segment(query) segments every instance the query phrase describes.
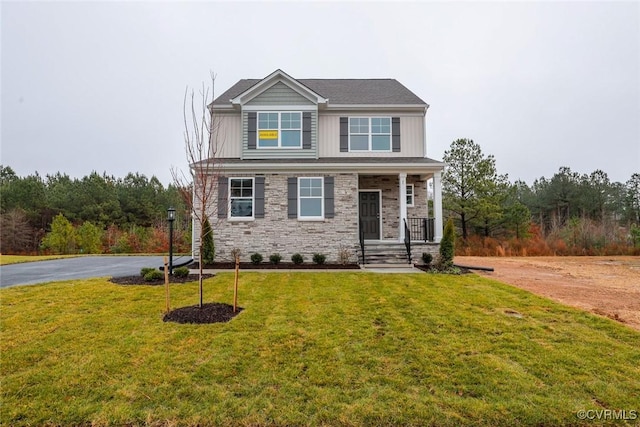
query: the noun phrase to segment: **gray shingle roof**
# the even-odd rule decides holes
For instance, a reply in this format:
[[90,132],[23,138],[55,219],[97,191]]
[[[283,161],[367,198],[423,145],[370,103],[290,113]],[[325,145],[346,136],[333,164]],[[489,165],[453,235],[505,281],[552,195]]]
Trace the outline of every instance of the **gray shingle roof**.
[[[297,79],[297,81],[319,95],[328,99],[329,105],[349,104],[380,105],[425,105],[425,102],[395,79]],[[261,81],[261,79],[242,79],[214,100],[214,105],[221,105],[230,104],[229,100],[239,95]]]

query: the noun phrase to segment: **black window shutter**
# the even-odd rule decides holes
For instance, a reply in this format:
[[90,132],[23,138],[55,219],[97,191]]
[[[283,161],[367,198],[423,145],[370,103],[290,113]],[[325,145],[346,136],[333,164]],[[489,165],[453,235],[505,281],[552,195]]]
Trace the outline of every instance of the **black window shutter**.
[[254,212],[254,218],[264,218],[265,208],[264,210],[265,192],[265,177],[255,177],[254,184],[255,182],[255,193],[254,197],[255,201]]
[[348,117],[340,117],[340,152],[348,152],[349,150],[348,144],[349,134],[349,130]]
[[392,151],[395,152],[400,152],[401,150],[400,139],[400,118],[398,117],[393,117],[391,121],[392,121]]
[[297,195],[298,191],[297,186],[297,177],[288,177],[288,218],[297,218]]
[[325,209],[324,216],[326,218],[334,218],[334,210],[335,212],[334,204],[334,176],[324,176],[324,211]]
[[311,149],[311,112],[303,112],[302,117],[302,149]]
[[257,112],[248,112],[248,149],[256,149],[257,145]]
[[218,218],[227,218],[227,210],[228,188],[228,178],[224,176],[220,176],[218,179]]

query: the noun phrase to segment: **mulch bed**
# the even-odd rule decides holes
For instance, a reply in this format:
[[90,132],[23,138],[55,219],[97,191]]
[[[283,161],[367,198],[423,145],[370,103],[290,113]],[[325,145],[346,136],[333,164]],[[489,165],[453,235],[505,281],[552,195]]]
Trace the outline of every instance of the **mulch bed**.
[[[438,269],[431,265],[418,264],[414,264],[414,267],[418,269],[430,273],[428,272],[438,273],[439,271]],[[460,270],[460,274],[469,274],[473,272],[469,269],[464,267],[456,267]]]
[[[152,281],[147,281],[140,275],[133,276],[113,277],[109,280],[113,283],[123,285],[148,285],[153,286],[164,285],[164,278]],[[191,274],[185,277],[181,277],[169,276],[169,283],[185,283],[189,282],[198,281],[200,275],[196,274]],[[203,274],[204,279],[210,278],[214,276],[213,274]]]
[[232,305],[221,303],[207,303],[200,307],[197,305],[178,308],[171,311],[164,315],[163,322],[174,322],[184,324],[200,324],[221,323],[228,322],[243,310],[241,307],[237,307],[237,310],[234,314]]
[[[296,264],[288,262],[276,264],[264,263],[255,264],[248,262],[242,262],[240,265],[240,270],[247,269],[263,269],[267,270],[290,269],[310,270],[343,269],[347,270],[360,269],[359,264],[335,264],[331,263],[327,264],[320,264],[310,263]],[[235,263],[231,262],[215,262],[217,263],[203,265],[205,269],[213,269],[220,270],[235,269]],[[198,263],[194,263],[188,266],[193,269],[198,269]]]

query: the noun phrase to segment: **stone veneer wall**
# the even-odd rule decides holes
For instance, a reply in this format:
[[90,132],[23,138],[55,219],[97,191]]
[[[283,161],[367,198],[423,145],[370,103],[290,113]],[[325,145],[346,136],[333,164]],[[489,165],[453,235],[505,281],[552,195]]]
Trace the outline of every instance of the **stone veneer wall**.
[[[374,176],[364,175],[359,177],[359,190],[382,190],[382,229],[381,233],[382,239],[386,239],[395,240],[399,239],[399,212],[400,210],[398,198],[399,194],[399,175],[388,175]],[[414,207],[407,207],[407,217],[427,217],[427,198],[426,181],[421,181],[417,175],[407,175],[407,184],[414,184]]]
[[[251,221],[229,221],[224,219],[215,221],[214,237],[217,261],[231,260],[230,251],[234,248],[240,248],[242,261],[249,261],[252,253],[260,253],[267,262],[271,254],[278,253],[283,256],[283,262],[289,262],[292,254],[299,253],[305,257],[305,262],[312,262],[313,253],[323,253],[329,262],[337,262],[340,246],[348,248],[352,262],[357,262],[356,251],[358,244],[358,202],[357,191],[358,179],[356,174],[330,174],[334,179],[334,195],[335,217],[321,221],[302,221],[288,218],[287,177],[292,176],[321,176],[317,174],[265,174],[265,217]],[[251,175],[228,174],[229,177]]]

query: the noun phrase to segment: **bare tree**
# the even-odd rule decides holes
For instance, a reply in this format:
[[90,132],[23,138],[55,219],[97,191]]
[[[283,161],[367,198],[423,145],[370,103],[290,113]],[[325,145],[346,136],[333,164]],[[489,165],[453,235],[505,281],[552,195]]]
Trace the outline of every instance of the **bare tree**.
[[34,250],[33,239],[35,231],[29,224],[25,212],[19,208],[14,208],[8,212],[0,214],[0,253],[28,253]]
[[183,109],[185,153],[189,164],[189,175],[172,167],[171,171],[174,182],[178,188],[192,188],[191,195],[182,193],[186,204],[190,210],[194,220],[194,235],[198,236],[194,243],[197,247],[199,268],[199,307],[203,306],[203,246],[205,229],[204,224],[208,217],[211,225],[211,233],[215,232],[218,205],[216,199],[221,162],[218,156],[224,142],[224,136],[221,131],[221,124],[213,109],[212,102],[214,98],[215,74],[210,72],[211,87],[206,87],[204,83],[200,92],[200,99],[196,99],[194,91],[187,88],[184,95]]

